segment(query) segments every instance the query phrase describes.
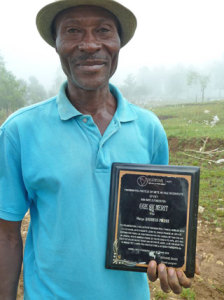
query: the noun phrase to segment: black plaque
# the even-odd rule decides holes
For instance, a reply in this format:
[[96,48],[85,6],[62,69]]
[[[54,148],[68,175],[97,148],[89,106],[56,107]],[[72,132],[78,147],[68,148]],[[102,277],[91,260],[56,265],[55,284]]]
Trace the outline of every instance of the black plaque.
[[195,269],[196,236],[199,187],[199,179],[200,169],[197,167],[173,166],[145,165],[114,163],[112,167],[111,179],[110,202],[108,232],[108,238],[106,258],[106,268],[113,269],[126,270],[142,272],[146,272],[149,261],[153,259],[160,263],[164,263],[168,267],[172,267],[183,270],[188,277],[193,277]]

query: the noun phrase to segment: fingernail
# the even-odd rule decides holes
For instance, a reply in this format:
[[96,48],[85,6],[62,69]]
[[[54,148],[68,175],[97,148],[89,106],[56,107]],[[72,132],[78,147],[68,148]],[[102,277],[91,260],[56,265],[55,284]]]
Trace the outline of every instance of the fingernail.
[[179,278],[181,278],[183,276],[183,272],[181,270],[177,270],[178,279]]
[[156,262],[154,261],[150,261],[150,267],[155,267],[156,266]]
[[165,265],[160,265],[160,270],[161,272],[165,271]]
[[173,276],[174,274],[174,269],[173,268],[169,268],[168,271],[170,276]]

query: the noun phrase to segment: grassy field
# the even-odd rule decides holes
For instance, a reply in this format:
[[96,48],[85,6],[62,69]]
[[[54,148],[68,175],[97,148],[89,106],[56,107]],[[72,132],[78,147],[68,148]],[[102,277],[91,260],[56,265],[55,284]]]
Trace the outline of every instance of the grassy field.
[[[223,139],[224,121],[224,101],[220,101],[218,102],[213,102],[202,104],[193,104],[170,106],[166,106],[159,108],[153,110],[156,114],[160,116],[167,133],[168,137],[177,137],[181,139],[185,139],[198,138],[199,140],[203,137],[209,137],[213,139]],[[212,126],[211,122],[213,121],[214,116],[218,116],[220,122],[217,122],[217,126]]]
[[[200,183],[199,218],[202,223],[203,229],[206,225],[213,237],[218,237],[217,234],[221,235],[224,228],[224,140],[224,101],[203,104],[185,105],[167,106],[159,108],[153,110],[159,117],[167,133],[170,149],[170,164],[175,165],[188,165],[199,166],[201,170]],[[219,292],[216,288],[214,284],[210,284],[211,280],[206,283],[206,277],[212,276],[206,268],[202,266],[202,276],[197,278],[194,286],[190,289],[184,289],[181,295],[177,296],[163,293],[157,284],[151,286],[153,293],[153,300],[166,299],[186,299],[190,300],[199,299],[223,299],[224,296],[223,283],[219,282]],[[207,238],[207,242],[205,251],[211,252],[215,249],[208,249],[211,238],[206,232],[201,239]],[[217,250],[220,254],[219,258],[223,258],[222,242],[220,239],[220,249]],[[211,296],[211,294],[217,292],[216,296]],[[211,243],[211,247],[218,247]],[[204,290],[203,296],[196,296],[201,294]],[[206,290],[207,286],[210,289]],[[213,271],[215,266],[213,265]]]
[[220,101],[203,104],[185,105],[168,106],[155,109],[154,112],[159,116],[168,136],[170,148],[170,164],[175,165],[188,165],[199,166],[201,169],[200,192],[200,198],[199,203],[201,216],[204,221],[217,227],[224,228],[224,197],[223,193],[224,189],[224,107],[224,101]]

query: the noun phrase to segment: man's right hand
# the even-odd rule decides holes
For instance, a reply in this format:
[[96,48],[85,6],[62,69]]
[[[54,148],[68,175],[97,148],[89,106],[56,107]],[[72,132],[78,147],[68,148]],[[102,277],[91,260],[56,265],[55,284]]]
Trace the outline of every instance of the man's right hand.
[[21,227],[21,221],[15,222],[10,221],[6,221],[0,218],[0,299],[9,300],[16,300],[17,289],[21,268],[23,252],[23,245],[20,231]]

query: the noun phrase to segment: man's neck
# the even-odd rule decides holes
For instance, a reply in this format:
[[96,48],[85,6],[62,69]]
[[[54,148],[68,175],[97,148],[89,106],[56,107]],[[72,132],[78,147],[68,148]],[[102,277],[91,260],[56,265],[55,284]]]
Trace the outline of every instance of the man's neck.
[[89,91],[82,89],[76,87],[68,82],[67,94],[70,101],[77,110],[83,114],[87,115],[91,115],[94,121],[100,130],[101,134],[103,134],[110,122],[116,110],[117,105],[116,100],[110,91],[108,85],[98,89]]

